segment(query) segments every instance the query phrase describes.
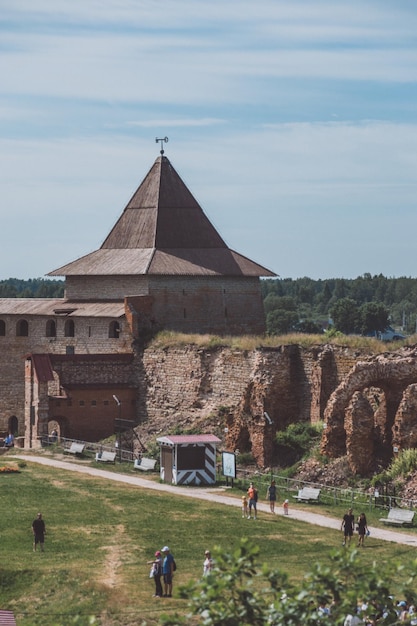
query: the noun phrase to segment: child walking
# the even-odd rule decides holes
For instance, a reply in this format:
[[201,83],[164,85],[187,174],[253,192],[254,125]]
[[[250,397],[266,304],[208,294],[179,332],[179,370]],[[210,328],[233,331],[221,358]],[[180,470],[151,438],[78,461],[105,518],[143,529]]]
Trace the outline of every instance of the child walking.
[[246,518],[248,515],[248,500],[246,495],[243,495],[242,498],[242,518]]
[[288,515],[289,513],[289,503],[288,499],[286,499],[283,504],[283,507],[284,515]]

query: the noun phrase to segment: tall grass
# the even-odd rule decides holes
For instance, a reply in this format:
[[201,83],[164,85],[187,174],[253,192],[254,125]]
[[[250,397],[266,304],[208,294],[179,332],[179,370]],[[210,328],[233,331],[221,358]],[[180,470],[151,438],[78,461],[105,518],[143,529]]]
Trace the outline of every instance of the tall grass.
[[417,449],[411,448],[399,452],[398,456],[393,460],[384,474],[388,480],[394,480],[400,478],[406,478],[410,474],[417,470]]
[[287,345],[298,345],[306,349],[319,345],[327,344],[365,351],[371,354],[379,354],[385,352],[394,352],[404,345],[413,346],[417,341],[417,336],[413,336],[399,342],[384,342],[374,338],[351,335],[320,335],[297,333],[293,333],[277,336],[254,336],[250,335],[240,336],[229,336],[221,337],[213,335],[186,334],[167,331],[162,331],[151,340],[149,347],[158,348],[181,347],[188,345],[209,349],[224,347],[246,351],[250,351],[264,347],[271,348]]

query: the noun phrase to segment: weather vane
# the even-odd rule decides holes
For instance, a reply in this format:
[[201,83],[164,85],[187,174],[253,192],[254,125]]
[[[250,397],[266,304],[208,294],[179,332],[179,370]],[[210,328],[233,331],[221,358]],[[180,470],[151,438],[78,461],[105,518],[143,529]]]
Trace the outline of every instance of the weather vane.
[[163,147],[164,143],[168,143],[168,137],[163,137],[165,138],[157,138],[155,139],[156,143],[162,142],[161,143],[161,147],[160,154],[162,155],[164,154],[164,150]]

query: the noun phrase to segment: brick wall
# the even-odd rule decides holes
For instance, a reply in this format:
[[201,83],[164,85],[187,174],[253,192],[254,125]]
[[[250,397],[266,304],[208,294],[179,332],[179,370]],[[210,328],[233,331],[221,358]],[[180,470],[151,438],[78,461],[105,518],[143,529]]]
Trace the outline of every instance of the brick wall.
[[109,338],[109,325],[113,319],[101,318],[74,318],[75,330],[75,337],[64,337],[64,325],[67,318],[55,318],[57,327],[57,337],[46,337],[46,324],[49,319],[42,316],[31,316],[27,318],[29,322],[29,333],[27,337],[16,337],[16,323],[22,316],[2,315],[1,319],[6,323],[6,336],[0,336],[0,432],[7,432],[10,417],[17,416],[19,435],[24,435],[25,413],[24,407],[25,399],[25,356],[32,353],[64,354],[69,351],[73,351],[77,354],[85,353],[89,354],[126,353],[131,352],[132,339],[127,325],[120,321],[121,331],[118,339]]

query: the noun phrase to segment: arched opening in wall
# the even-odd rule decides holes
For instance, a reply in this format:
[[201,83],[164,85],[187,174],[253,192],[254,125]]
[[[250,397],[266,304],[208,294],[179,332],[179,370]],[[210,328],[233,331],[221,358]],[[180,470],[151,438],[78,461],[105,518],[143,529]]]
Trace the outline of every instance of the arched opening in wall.
[[109,326],[109,338],[119,338],[120,334],[120,326],[119,322],[115,321],[112,321]]
[[0,336],[5,336],[6,334],[6,325],[4,320],[0,320]]
[[22,319],[17,322],[16,329],[16,336],[21,337],[27,337],[29,334],[29,326],[27,320],[23,319]]
[[48,320],[46,324],[46,337],[56,337],[56,322],[53,320]]
[[11,416],[8,421],[8,429],[9,433],[11,433],[15,436],[19,435],[18,434],[18,418],[15,416]]
[[48,421],[48,434],[50,443],[55,443],[59,441],[61,437],[61,426],[59,421],[55,419]]
[[49,440],[52,442],[59,441],[63,438],[67,437],[69,432],[67,424],[67,418],[59,416],[54,416],[54,418],[48,421],[48,430]]
[[74,321],[71,319],[67,319],[65,323],[64,329],[64,333],[65,337],[74,337],[75,335],[75,328]]

